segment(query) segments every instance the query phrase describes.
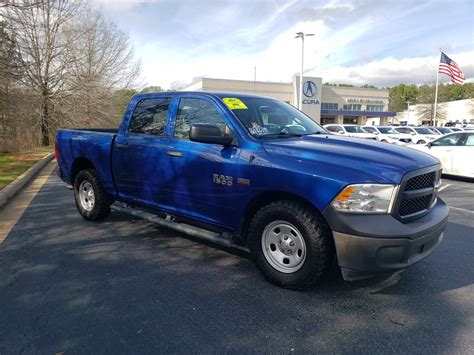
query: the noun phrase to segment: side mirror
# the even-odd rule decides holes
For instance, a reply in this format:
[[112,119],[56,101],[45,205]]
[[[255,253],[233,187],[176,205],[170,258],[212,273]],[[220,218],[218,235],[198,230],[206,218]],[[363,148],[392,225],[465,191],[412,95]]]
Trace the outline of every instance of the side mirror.
[[416,133],[414,132],[409,133],[412,135],[416,135]]
[[373,134],[378,135],[380,133],[376,131],[374,132],[373,133]]
[[206,124],[195,124],[197,125],[192,125],[189,133],[189,137],[191,141],[206,143],[220,144],[226,146],[231,145],[233,141],[233,137],[226,135],[223,136],[218,126],[214,125]]
[[429,142],[425,145],[429,148],[431,148],[433,144],[431,143],[433,142]]
[[344,134],[344,131],[342,130],[337,131],[336,133],[340,134]]

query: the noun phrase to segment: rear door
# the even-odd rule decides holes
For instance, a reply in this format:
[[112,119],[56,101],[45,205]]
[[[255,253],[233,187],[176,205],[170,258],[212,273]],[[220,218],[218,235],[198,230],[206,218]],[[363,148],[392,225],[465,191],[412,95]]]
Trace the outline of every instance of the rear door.
[[139,101],[134,111],[129,125],[123,134],[117,135],[112,152],[112,168],[119,197],[130,201],[137,202],[152,206],[160,204],[160,189],[163,182],[163,172],[160,167],[167,149],[166,144],[167,140],[164,138],[169,119],[170,97],[161,97],[157,98],[147,98]]
[[237,182],[235,176],[236,166],[240,150],[237,146],[224,147],[223,145],[194,142],[189,140],[189,132],[191,125],[201,123],[217,125],[223,134],[235,135],[230,129],[229,123],[222,108],[209,97],[196,97],[192,95],[186,95],[180,97],[173,115],[172,137],[167,139],[165,153],[161,159],[161,165],[163,173],[163,181],[161,193],[164,208],[216,224],[227,225],[234,220],[235,186]]

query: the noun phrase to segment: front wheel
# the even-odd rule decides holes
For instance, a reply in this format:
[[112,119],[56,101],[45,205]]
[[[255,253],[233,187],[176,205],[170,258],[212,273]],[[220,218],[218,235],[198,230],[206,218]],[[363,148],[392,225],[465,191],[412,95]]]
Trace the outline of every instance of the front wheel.
[[254,216],[249,227],[249,245],[257,265],[267,279],[280,286],[292,289],[306,289],[315,285],[326,273],[332,265],[334,257],[334,247],[330,230],[322,218],[317,212],[310,209],[301,204],[290,201],[278,201],[263,207]]
[[78,210],[84,219],[91,221],[97,221],[106,217],[110,212],[111,199],[104,190],[95,170],[91,169],[79,171],[76,177],[74,187],[75,202]]
[[423,140],[420,140],[416,143],[419,144],[425,144],[427,143]]

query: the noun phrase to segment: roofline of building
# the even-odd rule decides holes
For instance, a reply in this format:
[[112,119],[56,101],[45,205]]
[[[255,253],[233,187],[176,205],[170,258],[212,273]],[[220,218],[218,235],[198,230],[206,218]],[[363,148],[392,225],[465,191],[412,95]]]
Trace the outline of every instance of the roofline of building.
[[[284,86],[293,85],[295,82],[285,82],[263,81],[244,80],[238,79],[233,79],[213,78],[203,77],[185,86],[185,88],[189,87],[205,80],[221,81],[222,82],[226,81],[246,83],[265,84],[279,85]],[[386,89],[372,88],[353,87],[326,85],[322,84],[323,87],[339,89],[346,90],[363,90],[388,92],[390,90]]]

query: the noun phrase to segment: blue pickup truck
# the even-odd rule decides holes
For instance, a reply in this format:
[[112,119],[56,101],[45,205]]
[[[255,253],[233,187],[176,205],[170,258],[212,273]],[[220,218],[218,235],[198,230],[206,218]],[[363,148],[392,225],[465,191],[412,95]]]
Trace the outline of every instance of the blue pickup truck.
[[317,284],[330,268],[338,266],[345,280],[354,280],[386,272],[392,273],[406,268],[430,255],[441,243],[448,215],[448,206],[436,196],[442,170],[438,160],[426,154],[411,149],[373,141],[331,135],[306,115],[288,104],[269,98],[233,93],[167,92],[135,95],[128,105],[118,130],[100,129],[64,129],[57,132],[56,149],[59,175],[74,192],[75,201],[80,214],[87,220],[96,221],[105,218],[113,208],[141,216],[159,224],[227,245],[248,246],[259,268],[267,279],[280,286],[296,289],[304,289]]

